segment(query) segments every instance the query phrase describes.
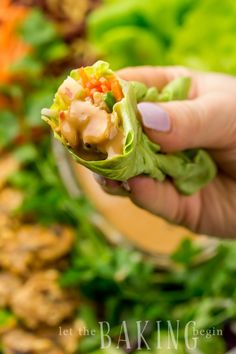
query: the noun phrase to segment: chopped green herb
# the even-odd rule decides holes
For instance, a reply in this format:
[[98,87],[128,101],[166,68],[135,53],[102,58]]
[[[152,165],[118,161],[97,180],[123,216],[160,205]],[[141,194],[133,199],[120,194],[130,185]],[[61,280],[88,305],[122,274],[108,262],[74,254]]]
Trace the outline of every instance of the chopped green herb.
[[109,110],[109,112],[112,112],[114,104],[116,103],[116,100],[112,92],[110,91],[106,93],[104,97],[104,101],[106,104]]
[[1,111],[0,112],[0,150],[4,148],[5,148],[12,143],[17,136],[19,132],[19,124],[17,118],[12,111],[3,110]]

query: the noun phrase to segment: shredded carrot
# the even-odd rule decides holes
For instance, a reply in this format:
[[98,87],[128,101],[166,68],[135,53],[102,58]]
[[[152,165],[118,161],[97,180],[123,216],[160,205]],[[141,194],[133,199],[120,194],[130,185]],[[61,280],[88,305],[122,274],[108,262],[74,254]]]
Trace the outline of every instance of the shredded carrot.
[[86,93],[89,97],[93,98],[94,93],[97,92],[101,92],[106,93],[110,91],[112,91],[112,92],[115,97],[117,101],[120,101],[123,97],[122,91],[119,83],[118,80],[116,80],[114,76],[109,76],[109,80],[105,77],[96,78],[93,76],[90,77],[85,73],[84,68],[80,68],[79,71],[82,84],[86,91]]
[[101,86],[97,86],[99,87],[95,87],[94,90],[96,90],[98,92],[103,92]]
[[86,87],[86,85],[89,81],[89,79],[83,67],[82,66],[79,70],[79,72],[82,83],[83,86]]
[[102,76],[99,80],[99,81],[101,85],[102,87],[102,85],[107,87],[108,91],[111,89],[111,83],[107,78],[103,77]]
[[0,3],[0,53],[1,51],[0,60],[0,82],[2,83],[9,82],[11,78],[10,65],[18,60],[28,53],[30,49],[29,45],[23,42],[19,35],[17,33],[17,28],[19,25],[25,18],[29,11],[26,7],[12,4],[10,0],[1,0]]
[[65,119],[65,113],[66,112],[62,111],[59,113],[59,117],[61,121],[64,121]]
[[119,83],[116,79],[115,82],[114,80],[111,84],[111,89],[117,101],[120,101],[123,97],[122,91]]
[[0,109],[4,108],[4,107],[8,106],[9,103],[7,99],[4,97],[0,95]]
[[101,85],[102,92],[106,93],[107,91],[108,93],[109,89],[107,85]]
[[95,78],[92,78],[91,83],[93,86],[94,87],[101,85],[100,84],[99,80]]

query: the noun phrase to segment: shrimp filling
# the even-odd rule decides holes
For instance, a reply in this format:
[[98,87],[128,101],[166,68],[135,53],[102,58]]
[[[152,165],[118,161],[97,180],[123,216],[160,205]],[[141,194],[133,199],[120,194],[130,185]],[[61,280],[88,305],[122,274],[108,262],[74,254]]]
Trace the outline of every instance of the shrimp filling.
[[57,131],[76,152],[82,157],[89,160],[97,160],[109,158],[118,155],[122,153],[124,136],[121,121],[117,113],[113,111],[113,105],[124,97],[119,83],[113,74],[106,77],[102,77],[88,76],[83,67],[79,71],[79,80],[68,77],[59,88],[58,93],[64,102],[67,109],[59,111],[59,124]]

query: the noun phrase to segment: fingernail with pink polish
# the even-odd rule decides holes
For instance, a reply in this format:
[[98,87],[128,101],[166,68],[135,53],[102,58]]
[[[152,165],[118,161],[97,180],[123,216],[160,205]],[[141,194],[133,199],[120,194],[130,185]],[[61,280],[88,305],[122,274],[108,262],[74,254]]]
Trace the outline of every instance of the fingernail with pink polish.
[[164,110],[157,104],[147,102],[143,102],[139,104],[138,105],[138,109],[141,115],[142,122],[144,126],[144,127],[155,130],[155,131],[160,132],[167,132],[171,129],[171,124],[170,119],[168,113]]

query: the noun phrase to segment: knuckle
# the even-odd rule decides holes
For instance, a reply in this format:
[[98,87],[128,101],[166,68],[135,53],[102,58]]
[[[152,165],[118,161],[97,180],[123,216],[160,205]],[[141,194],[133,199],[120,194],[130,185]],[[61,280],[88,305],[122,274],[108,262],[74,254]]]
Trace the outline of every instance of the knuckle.
[[199,232],[199,222],[201,218],[201,193],[199,193],[192,196],[182,196],[180,199],[180,204],[175,216],[175,222],[186,227],[195,232]]

